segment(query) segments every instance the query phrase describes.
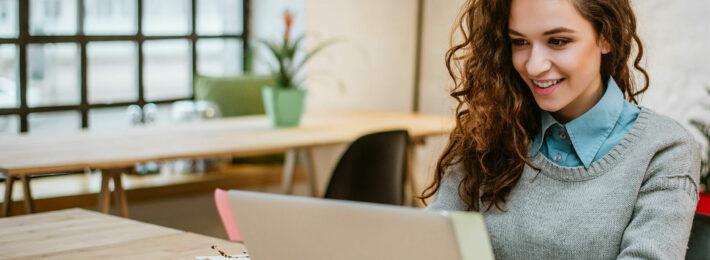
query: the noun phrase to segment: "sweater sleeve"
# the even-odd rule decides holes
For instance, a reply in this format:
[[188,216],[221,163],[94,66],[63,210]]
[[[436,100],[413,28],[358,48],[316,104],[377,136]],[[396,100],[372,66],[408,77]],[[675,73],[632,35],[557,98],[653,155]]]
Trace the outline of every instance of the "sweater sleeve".
[[440,210],[453,211],[464,211],[467,209],[467,205],[460,199],[458,192],[458,186],[463,178],[463,173],[458,164],[451,167],[449,167],[445,173],[436,196],[432,202],[426,209],[430,211]]
[[687,248],[691,228],[698,197],[698,184],[700,165],[700,157],[697,145],[689,135],[684,138],[677,140],[655,154],[651,160],[643,183],[640,188],[631,219],[624,232],[618,259],[684,259]]

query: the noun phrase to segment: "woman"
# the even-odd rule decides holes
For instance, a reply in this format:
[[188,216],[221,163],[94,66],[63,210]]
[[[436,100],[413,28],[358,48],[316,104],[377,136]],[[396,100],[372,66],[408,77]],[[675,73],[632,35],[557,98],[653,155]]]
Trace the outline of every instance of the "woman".
[[[463,42],[453,46],[446,55],[448,69],[457,84],[451,95],[458,100],[457,123],[445,151],[439,160],[434,181],[423,193],[422,199],[436,195],[428,210],[478,210],[484,215],[496,257],[500,259],[602,259],[625,258],[658,259],[684,259],[697,198],[700,158],[696,144],[686,130],[673,120],[636,105],[638,96],[648,88],[648,76],[640,65],[643,49],[636,33],[636,22],[629,0],[467,0],[459,21]],[[637,51],[632,66],[646,79],[642,88],[636,87],[629,62],[634,43]]]

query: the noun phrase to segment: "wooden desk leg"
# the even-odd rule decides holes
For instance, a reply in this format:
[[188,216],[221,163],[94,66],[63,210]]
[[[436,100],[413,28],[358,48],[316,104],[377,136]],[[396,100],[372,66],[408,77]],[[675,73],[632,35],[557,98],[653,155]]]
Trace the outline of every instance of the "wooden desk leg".
[[11,215],[12,197],[12,193],[14,181],[14,176],[8,176],[6,173],[6,177],[5,184],[6,185],[5,192],[5,197],[4,197],[2,217],[7,217]]
[[312,148],[303,148],[299,149],[300,161],[301,165],[302,165],[306,175],[307,181],[310,187],[312,197],[318,197],[316,178],[312,153]]
[[111,191],[109,185],[109,181],[113,180],[114,186],[114,192],[115,200],[121,212],[121,216],[128,218],[128,210],[126,196],[125,191],[122,186],[121,175],[124,171],[129,172],[133,170],[129,168],[125,168],[123,169],[110,169],[102,170],[102,178],[101,191],[99,195],[99,210],[103,213],[108,214],[110,209],[111,197]]
[[21,177],[21,181],[23,185],[25,209],[27,213],[34,213],[34,204],[33,199],[31,195],[30,182],[30,176],[26,175],[22,175]]
[[109,186],[109,181],[111,177],[109,170],[101,170],[101,176],[102,180],[101,183],[101,187],[98,199],[98,210],[104,214],[108,214],[110,207],[110,198],[111,200],[110,194],[111,192]]
[[124,218],[128,218],[129,217],[125,190],[122,186],[121,177],[121,172],[115,172],[112,177],[113,177],[114,185],[114,192],[115,200],[120,208],[121,212],[121,214]]
[[291,194],[293,186],[293,178],[296,160],[297,153],[297,149],[291,149],[285,152],[285,160],[283,168],[282,179],[282,192],[285,194]]

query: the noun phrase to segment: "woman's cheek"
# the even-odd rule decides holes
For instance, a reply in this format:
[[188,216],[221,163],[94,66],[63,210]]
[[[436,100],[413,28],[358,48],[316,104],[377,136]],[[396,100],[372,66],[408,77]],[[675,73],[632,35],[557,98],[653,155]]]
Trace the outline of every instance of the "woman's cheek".
[[585,62],[584,57],[580,57],[579,51],[574,48],[568,48],[568,49],[556,51],[555,59],[556,61],[555,63],[556,67],[562,75],[564,77],[574,76],[572,72],[577,71],[581,65]]

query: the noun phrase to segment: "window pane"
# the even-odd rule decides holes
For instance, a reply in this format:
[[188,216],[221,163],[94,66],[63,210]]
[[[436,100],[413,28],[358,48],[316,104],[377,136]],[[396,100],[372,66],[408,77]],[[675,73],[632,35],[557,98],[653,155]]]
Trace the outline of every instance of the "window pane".
[[85,9],[84,28],[84,32],[89,35],[123,34],[124,35],[137,33],[137,22],[136,15],[137,11],[136,4],[136,0],[83,0]]
[[143,47],[144,55],[143,78],[145,94],[145,99],[149,101],[190,97],[192,92],[190,81],[191,76],[189,41],[185,40],[158,40],[156,41],[145,41]]
[[18,13],[17,4],[17,0],[0,0],[0,37],[5,38],[16,38],[18,35],[18,19],[17,15]]
[[87,45],[87,59],[88,65],[87,69],[88,99],[89,103],[110,103],[126,101],[134,101],[138,100],[137,85],[137,45],[132,42],[92,42]]
[[77,0],[30,0],[30,19],[29,23],[30,27],[30,34],[35,35],[69,35],[76,34],[77,28],[77,8],[78,10]]
[[9,134],[15,134],[19,133],[19,116],[15,115],[7,115],[3,116],[0,116],[0,135]]
[[242,0],[197,0],[197,13],[196,30],[197,34],[206,35],[229,34],[240,34],[243,30],[243,5]]
[[52,112],[32,113],[28,115],[29,132],[34,133],[59,133],[76,132],[81,129],[81,114],[77,111],[62,111],[60,112]]
[[120,107],[109,108],[91,109],[89,112],[89,128],[92,130],[97,130],[101,131],[106,130],[111,131],[116,130],[127,129],[139,125],[143,125],[140,121],[141,113],[145,113],[148,118],[146,124],[151,125],[159,124],[163,125],[172,123],[171,116],[170,104],[165,104],[157,105],[149,103],[141,110],[137,105]]
[[117,130],[130,128],[133,124],[132,123],[132,116],[127,107],[116,107],[112,108],[108,108],[94,109],[89,110],[89,128],[92,130]]
[[144,35],[187,35],[190,31],[190,0],[143,0],[143,26],[142,30]]
[[17,47],[12,44],[0,44],[0,108],[13,108],[18,107],[18,92],[17,71],[18,64],[17,55]]
[[217,76],[237,75],[242,73],[242,45],[240,40],[234,39],[202,39],[197,41],[198,73],[202,75]]
[[58,43],[54,44],[28,44],[27,61],[28,62],[27,75],[29,79],[28,84],[28,105],[33,106],[65,105],[78,104],[80,100],[79,55],[78,45],[74,43]]

